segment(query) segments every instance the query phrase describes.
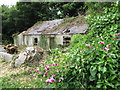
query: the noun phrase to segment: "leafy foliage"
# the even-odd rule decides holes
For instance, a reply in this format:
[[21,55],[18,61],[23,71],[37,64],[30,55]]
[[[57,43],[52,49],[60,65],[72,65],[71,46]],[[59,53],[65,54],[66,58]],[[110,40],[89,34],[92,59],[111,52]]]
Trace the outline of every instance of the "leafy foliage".
[[[88,34],[84,36],[80,35],[77,35],[73,37],[71,42],[72,44],[72,49],[70,50],[72,62],[76,63],[75,64],[75,65],[73,69],[72,69],[70,73],[68,73],[69,76],[66,81],[71,77],[72,78],[77,72],[77,76],[69,83],[70,87],[72,85],[76,85],[74,86],[78,85],[73,83],[79,81],[83,86],[85,88],[115,88],[117,89],[119,87],[120,83],[120,79],[116,77],[120,77],[119,70],[119,65],[120,67],[119,61],[120,57],[119,55],[120,51],[119,53],[120,34],[120,26],[119,28],[120,21],[119,23],[120,15],[119,17],[120,12],[118,7],[120,6],[120,3],[111,3],[111,7],[104,6],[102,12],[98,14],[94,15],[95,14],[89,14],[87,18],[88,24],[90,25]],[[78,66],[78,69],[74,68]],[[94,3],[97,4],[99,3]],[[72,73],[75,72],[74,74]],[[70,83],[73,82],[72,84]]]

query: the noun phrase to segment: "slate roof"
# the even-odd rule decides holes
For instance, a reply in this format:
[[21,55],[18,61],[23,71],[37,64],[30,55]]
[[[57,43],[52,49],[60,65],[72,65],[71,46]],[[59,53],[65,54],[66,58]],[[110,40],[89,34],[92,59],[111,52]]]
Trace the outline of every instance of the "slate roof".
[[64,21],[64,19],[55,19],[57,20],[45,21],[44,21],[41,23],[33,26],[23,33],[26,35],[32,35],[36,34],[34,35],[43,34],[67,34],[65,33],[69,34],[84,33],[85,33],[88,27],[88,25],[82,22],[76,23],[74,23],[74,21],[67,23],[63,23]]

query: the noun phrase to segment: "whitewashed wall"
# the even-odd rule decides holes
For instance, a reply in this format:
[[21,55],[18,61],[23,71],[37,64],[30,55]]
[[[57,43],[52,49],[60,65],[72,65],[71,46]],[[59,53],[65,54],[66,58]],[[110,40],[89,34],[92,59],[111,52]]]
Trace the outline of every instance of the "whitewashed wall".
[[[18,38],[15,38],[18,40],[17,45],[21,46],[22,45],[30,46],[34,46],[34,38],[37,38],[38,40],[38,46],[40,46],[40,43],[44,43],[40,40],[40,35],[23,35],[22,33],[18,35]],[[59,45],[63,45],[63,36],[72,36],[70,35],[63,35],[59,34],[61,35],[57,34],[59,35],[45,35],[45,36],[47,39],[47,44],[46,49],[49,49],[50,47],[50,37],[54,37],[55,39],[55,46]],[[53,44],[54,44],[54,43],[53,42]]]

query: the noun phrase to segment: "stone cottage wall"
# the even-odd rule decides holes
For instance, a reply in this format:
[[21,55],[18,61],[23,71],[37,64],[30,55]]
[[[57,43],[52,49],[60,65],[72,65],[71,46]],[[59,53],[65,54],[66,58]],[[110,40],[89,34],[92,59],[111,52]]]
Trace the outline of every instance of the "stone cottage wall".
[[56,35],[49,35],[51,34],[47,35],[41,35],[43,34],[39,35],[27,35],[19,34],[18,36],[14,38],[14,44],[18,45],[21,46],[19,45],[33,46],[39,46],[45,49],[49,49],[49,48],[53,49],[59,46],[62,46],[64,43],[63,44],[64,40],[63,42],[64,37],[71,37],[71,35],[64,35],[60,34]]

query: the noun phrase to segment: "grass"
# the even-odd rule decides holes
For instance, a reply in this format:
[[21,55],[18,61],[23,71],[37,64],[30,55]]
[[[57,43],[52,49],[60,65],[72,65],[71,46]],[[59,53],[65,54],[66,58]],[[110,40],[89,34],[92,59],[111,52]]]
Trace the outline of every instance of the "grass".
[[[56,84],[61,76],[62,78],[63,71],[65,72],[67,67],[66,64],[66,63],[63,58],[64,57],[66,57],[66,54],[58,57],[53,58],[55,57],[50,57],[50,59],[49,60],[45,60],[41,62],[42,61],[38,62],[35,63],[37,63],[36,66],[34,62],[33,65],[29,66],[28,65],[26,66],[25,64],[20,67],[12,68],[10,67],[10,63],[8,62],[9,63],[4,62],[0,62],[1,66],[2,67],[0,67],[2,71],[0,79],[0,81],[2,88],[33,88],[31,87],[40,88],[48,88],[55,87],[54,83],[50,84],[46,83],[45,81],[55,73],[58,75],[55,78],[55,80]],[[57,66],[50,66],[50,68],[54,68],[56,69],[51,69],[47,72],[48,74],[48,76],[44,75],[45,69],[44,65],[42,64],[43,62],[47,63],[45,65],[49,65],[55,63],[59,65]],[[33,72],[36,70],[38,70],[44,74],[38,74],[38,72]],[[39,63],[39,66],[38,64]]]
[[26,87],[28,83],[27,78],[30,76],[25,74],[27,73],[33,69],[33,67],[23,66],[15,68],[13,68],[9,65],[12,63],[8,62],[0,61],[0,67],[1,71],[0,76],[0,81],[2,88],[13,88],[24,87],[24,84]]

